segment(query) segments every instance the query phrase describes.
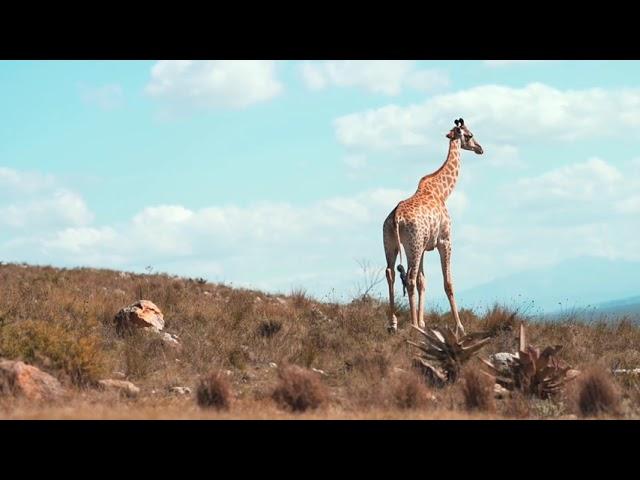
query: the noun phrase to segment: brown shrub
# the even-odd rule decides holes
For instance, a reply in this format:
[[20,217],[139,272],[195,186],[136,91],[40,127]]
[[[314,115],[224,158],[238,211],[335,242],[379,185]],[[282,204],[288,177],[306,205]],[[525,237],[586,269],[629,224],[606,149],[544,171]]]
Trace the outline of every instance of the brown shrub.
[[105,357],[100,348],[100,343],[97,337],[90,335],[80,335],[65,328],[61,325],[52,324],[48,322],[28,320],[4,326],[0,338],[0,355],[12,359],[20,359],[27,363],[34,364],[46,369],[51,369],[63,371],[75,385],[82,386],[96,383],[105,371]]
[[468,368],[463,373],[463,380],[462,391],[464,399],[464,404],[467,411],[478,411],[491,412],[495,410],[495,405],[493,387],[494,383],[491,378],[474,369]]
[[423,381],[415,374],[404,374],[400,376],[393,382],[391,390],[391,399],[393,406],[402,410],[408,410],[425,408],[430,406],[432,401],[430,392],[426,387]]
[[261,322],[258,328],[258,334],[263,337],[270,338],[276,334],[280,331],[282,327],[282,323],[278,321],[271,320]]
[[196,393],[196,399],[199,406],[203,408],[213,408],[219,410],[227,410],[230,406],[232,395],[231,387],[227,378],[221,371],[213,371],[199,381]]
[[600,368],[594,367],[582,374],[577,380],[576,393],[576,400],[578,412],[582,417],[590,417],[602,415],[619,415],[620,411],[620,395],[617,388],[611,379],[609,373]]
[[279,383],[273,392],[272,397],[281,407],[296,412],[303,412],[310,409],[316,409],[326,402],[328,396],[328,392],[326,387],[319,378],[317,373],[295,366],[287,366],[279,369]]

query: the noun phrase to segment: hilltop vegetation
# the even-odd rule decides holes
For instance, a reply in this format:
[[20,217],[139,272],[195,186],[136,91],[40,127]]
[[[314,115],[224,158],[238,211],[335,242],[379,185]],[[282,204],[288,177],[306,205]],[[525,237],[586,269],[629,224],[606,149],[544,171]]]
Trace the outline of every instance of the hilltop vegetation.
[[[10,264],[0,266],[0,358],[25,361],[58,378],[67,389],[67,397],[57,402],[35,402],[0,394],[0,418],[505,418],[564,418],[572,414],[640,418],[640,383],[634,375],[612,376],[610,370],[640,368],[640,326],[623,318],[615,322],[583,323],[578,317],[544,323],[498,306],[482,314],[463,309],[460,316],[468,331],[491,330],[496,336],[480,353],[485,357],[495,352],[514,351],[517,345],[517,325],[525,321],[530,343],[541,347],[562,344],[561,358],[584,373],[557,398],[542,401],[515,394],[510,398],[494,399],[484,376],[477,375],[480,361],[472,360],[457,383],[439,389],[428,386],[411,367],[414,349],[405,342],[415,334],[407,325],[407,311],[400,312],[400,332],[392,337],[386,331],[386,309],[384,300],[363,297],[346,304],[317,302],[300,291],[283,296],[160,274],[145,275],[93,269],[61,269]],[[151,300],[164,312],[165,330],[179,337],[182,349],[168,349],[154,338],[139,334],[123,337],[116,334],[112,319],[120,309],[140,299]],[[134,382],[141,394],[130,398],[97,388],[99,379],[119,378]],[[449,313],[427,315],[428,325],[451,325]],[[171,387],[189,387],[191,394],[176,394]]]

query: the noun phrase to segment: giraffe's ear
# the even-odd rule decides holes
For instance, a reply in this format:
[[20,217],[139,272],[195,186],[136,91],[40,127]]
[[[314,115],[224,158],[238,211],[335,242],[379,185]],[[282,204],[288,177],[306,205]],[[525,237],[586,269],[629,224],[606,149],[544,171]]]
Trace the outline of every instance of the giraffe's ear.
[[460,120],[454,120],[455,125],[458,126],[460,122],[458,121]]
[[464,126],[464,121],[461,117],[459,120],[460,125],[463,126]]

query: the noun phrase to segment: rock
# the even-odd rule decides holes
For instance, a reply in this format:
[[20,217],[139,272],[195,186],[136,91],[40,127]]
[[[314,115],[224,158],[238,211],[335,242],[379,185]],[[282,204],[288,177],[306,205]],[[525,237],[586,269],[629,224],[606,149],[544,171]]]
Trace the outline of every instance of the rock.
[[33,366],[24,363],[20,361],[0,360],[0,396],[5,394],[23,396],[31,400],[53,400],[62,396],[65,392],[64,388],[56,378],[44,372]]
[[161,333],[161,337],[163,344],[172,348],[180,349],[182,346],[177,336],[166,332]]
[[125,396],[130,397],[136,397],[140,393],[140,389],[132,383],[128,381],[112,379],[105,379],[98,382],[98,383],[101,388],[105,390],[115,391]]
[[320,369],[312,368],[311,369],[311,370],[324,376],[328,376],[328,374],[324,371]]
[[112,374],[115,378],[120,379],[124,379],[126,378],[126,374],[123,372],[117,371],[112,372]]
[[179,395],[190,395],[192,390],[188,387],[175,386],[170,388],[169,389],[170,392]]
[[210,296],[211,294],[212,293],[208,291],[205,291],[202,293],[206,296]]
[[507,389],[496,383],[495,385],[494,383],[494,397],[500,399],[510,397],[510,393]]
[[230,376],[232,376],[233,373],[232,370],[226,370],[224,371],[225,375]]
[[162,312],[153,302],[146,300],[141,300],[133,304],[120,310],[117,314],[114,321],[118,330],[121,331],[133,328],[150,328],[157,331],[161,331],[164,327],[164,318]]
[[269,367],[272,368],[277,368],[278,365],[274,362],[269,362]]
[[131,275],[125,272],[120,272],[119,275],[120,278],[124,278],[127,279],[131,277]]
[[323,312],[316,306],[313,306],[311,310],[312,321],[319,322],[330,323],[331,319]]
[[278,297],[277,296],[276,301],[279,303],[283,305],[287,305],[287,301],[285,299]]
[[517,354],[510,353],[506,352],[501,352],[489,356],[489,359],[496,368],[501,371],[507,372],[510,370],[510,366],[516,361],[518,357]]
[[254,300],[255,303],[261,303],[262,301],[261,297],[257,296],[256,296]]

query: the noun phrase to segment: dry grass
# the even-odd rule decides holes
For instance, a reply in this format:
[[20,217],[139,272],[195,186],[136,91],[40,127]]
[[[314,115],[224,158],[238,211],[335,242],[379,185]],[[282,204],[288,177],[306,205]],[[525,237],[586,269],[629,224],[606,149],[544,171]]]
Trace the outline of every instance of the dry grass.
[[[406,311],[399,313],[399,333],[391,336],[386,332],[386,303],[367,296],[347,304],[319,303],[299,288],[292,296],[274,295],[161,274],[141,275],[91,269],[60,269],[14,265],[0,265],[0,357],[21,358],[60,378],[69,388],[72,398],[63,405],[30,405],[8,397],[0,397],[0,417],[50,418],[76,416],[86,418],[290,418],[415,418],[555,418],[563,409],[564,397],[540,406],[525,398],[497,399],[495,411],[467,413],[462,379],[453,385],[428,391],[436,398],[423,403],[427,390],[412,374],[413,349],[405,341],[416,338],[408,325]],[[529,343],[540,346],[564,344],[560,357],[582,371],[597,363],[606,369],[640,367],[640,327],[630,320],[583,324],[575,319],[545,323],[501,307],[482,313],[463,310],[460,315],[469,332],[492,328],[497,336],[480,352],[483,356],[502,351],[514,351],[518,342],[513,322],[526,321]],[[155,336],[133,335],[122,339],[114,333],[113,319],[118,310],[140,299],[150,299],[163,310],[167,331],[179,336],[183,346],[180,352],[163,346]],[[300,414],[279,408],[270,396],[282,380],[273,364],[301,366],[327,390],[321,408]],[[195,400],[199,380],[212,371],[222,371],[233,392],[234,401],[227,412],[200,408]],[[621,394],[620,414],[627,418],[640,418],[640,385],[636,378],[622,379],[612,379]],[[103,378],[123,378],[136,384],[142,391],[136,399],[123,399],[92,388],[93,381]],[[452,325],[450,314],[427,314],[428,325]],[[169,391],[174,386],[191,387],[194,396],[179,397]]]

